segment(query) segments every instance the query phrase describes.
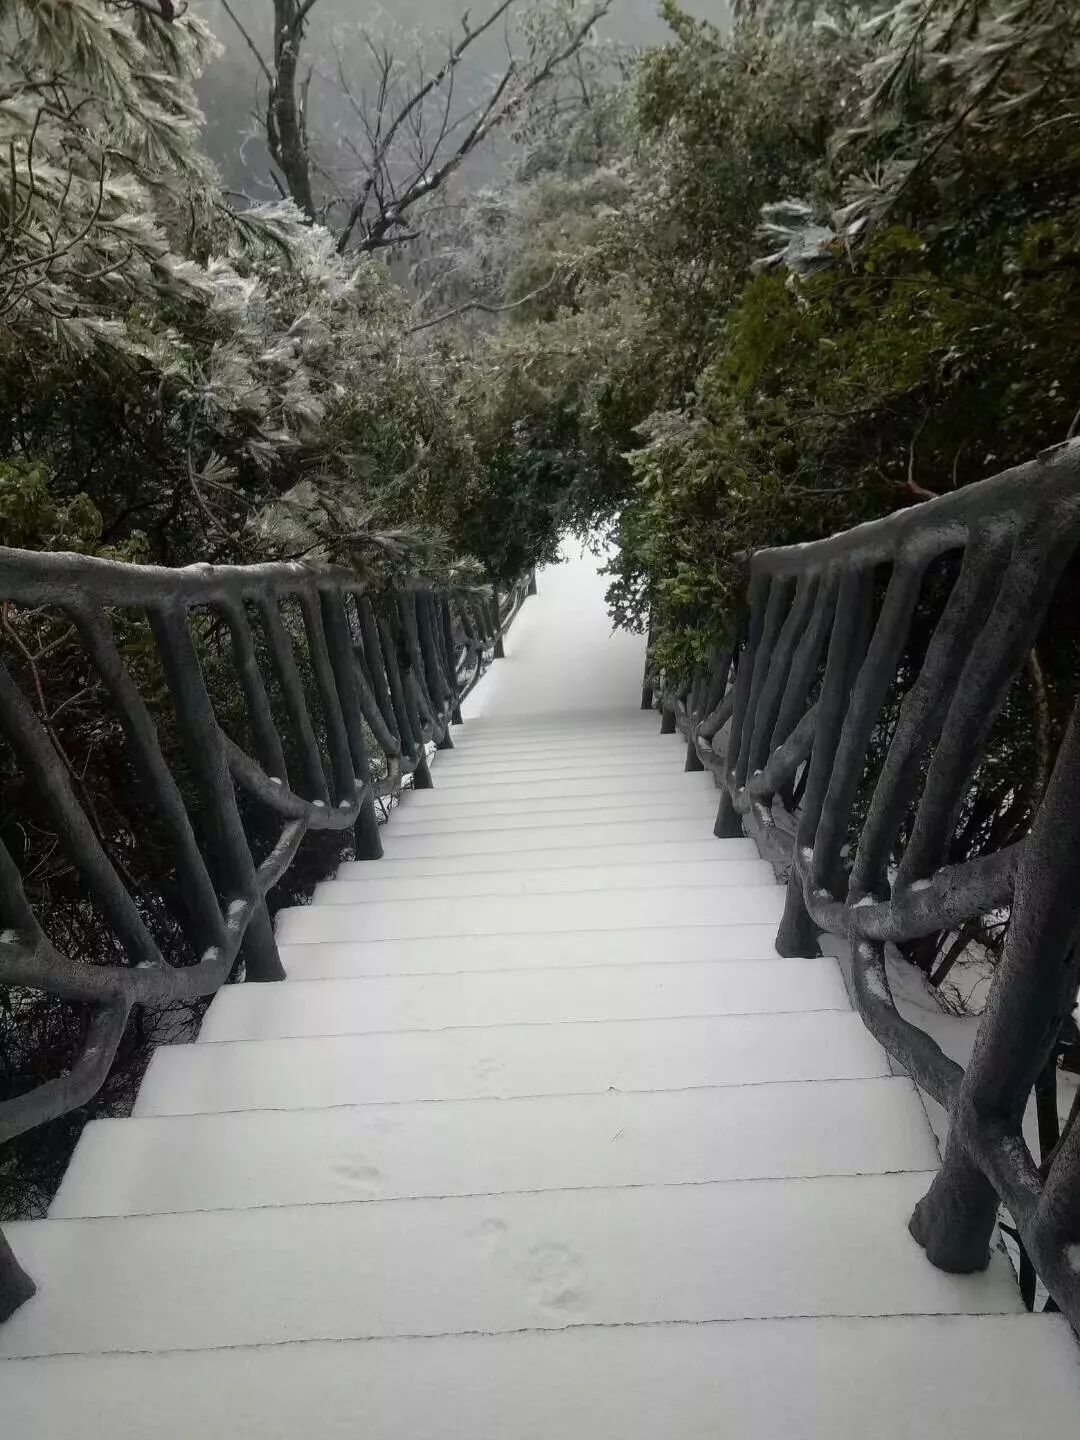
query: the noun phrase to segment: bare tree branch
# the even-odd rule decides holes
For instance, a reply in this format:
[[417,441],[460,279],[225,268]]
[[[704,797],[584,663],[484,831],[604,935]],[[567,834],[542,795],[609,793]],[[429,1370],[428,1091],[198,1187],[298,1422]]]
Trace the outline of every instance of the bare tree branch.
[[432,328],[464,313],[478,311],[488,314],[499,314],[519,308],[551,288],[560,274],[557,268],[546,282],[515,301],[496,305],[478,300],[468,301],[437,316],[410,326],[406,333],[412,334]]
[[[306,21],[317,0],[273,0],[275,33],[272,65],[267,65],[233,13],[228,0],[222,0],[271,82],[265,118],[268,149],[289,194],[312,221],[344,213],[337,236],[337,251],[363,253],[402,243],[416,232],[409,213],[430,196],[498,129],[506,125],[580,52],[597,21],[607,13],[613,0],[595,0],[577,23],[532,27],[516,56],[511,25],[513,0],[495,0],[489,13],[474,27],[467,10],[440,63],[429,69],[420,50],[412,63],[402,63],[389,44],[361,31],[372,72],[370,85],[357,85],[344,56],[334,44],[337,84],[360,129],[357,136],[335,137],[335,146],[354,155],[360,175],[341,179],[332,163],[312,160],[308,100],[311,71],[301,78],[300,61]],[[459,65],[477,41],[502,21],[507,60],[486,83],[486,97],[460,115],[455,80]]]
[[265,77],[273,87],[274,81],[274,75],[262,54],[256,45],[251,35],[240,20],[232,7],[229,0],[221,0],[223,8],[230,18],[251,52]]

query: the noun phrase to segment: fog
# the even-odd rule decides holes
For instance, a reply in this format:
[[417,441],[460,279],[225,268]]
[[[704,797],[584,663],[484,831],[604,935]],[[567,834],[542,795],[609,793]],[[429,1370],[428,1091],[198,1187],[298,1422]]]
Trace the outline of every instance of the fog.
[[[489,3],[466,0],[401,0],[391,7],[354,0],[318,0],[310,18],[304,56],[313,65],[308,118],[313,152],[331,158],[357,123],[340,91],[337,75],[339,60],[357,91],[362,90],[366,73],[360,30],[393,39],[402,55],[426,44],[433,59],[446,48],[439,43],[450,29],[459,27],[461,14],[470,9],[474,26],[489,12]],[[269,198],[276,193],[269,183],[269,165],[257,117],[267,89],[256,59],[220,0],[193,0],[193,9],[207,21],[224,47],[224,54],[207,69],[199,90],[206,121],[205,142],[230,188],[256,198]],[[656,12],[656,0],[613,0],[611,12],[600,28],[602,36],[631,48],[663,40],[668,32]],[[494,26],[461,65],[457,89],[463,107],[481,88],[486,73],[497,68],[505,55],[501,30]],[[262,55],[271,53],[273,0],[230,0],[230,6]],[[696,15],[726,24],[728,0],[686,0],[685,8]],[[498,157],[490,151],[472,162],[472,178],[489,178],[498,168]]]

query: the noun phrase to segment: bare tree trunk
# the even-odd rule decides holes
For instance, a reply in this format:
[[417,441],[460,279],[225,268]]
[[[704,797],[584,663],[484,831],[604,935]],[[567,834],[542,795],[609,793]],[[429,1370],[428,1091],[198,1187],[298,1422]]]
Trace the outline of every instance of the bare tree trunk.
[[315,217],[304,109],[307,84],[298,85],[299,63],[305,20],[316,0],[274,0],[275,21],[274,44],[274,74],[267,110],[267,138],[271,155],[281,170],[289,193],[299,208],[314,222]]

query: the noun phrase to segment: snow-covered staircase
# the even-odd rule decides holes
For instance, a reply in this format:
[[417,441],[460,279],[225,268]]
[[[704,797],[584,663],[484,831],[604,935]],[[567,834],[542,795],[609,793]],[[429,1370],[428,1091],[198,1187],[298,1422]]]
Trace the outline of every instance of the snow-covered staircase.
[[582,560],[548,574],[507,640],[507,652],[434,769],[436,789],[406,794],[385,830],[385,859],[348,865],[305,906],[278,916],[287,982],[226,988],[214,1000],[197,1043],[158,1051],[130,1119],[98,1122],[86,1130],[48,1220],[9,1227],[9,1238],[40,1291],[0,1332],[0,1415],[12,1440],[345,1440],[808,1440],[1013,1437],[1023,1426],[1070,1434],[1080,1416],[1080,1370],[1074,1338],[1058,1317],[1025,1315],[1004,1255],[983,1275],[957,1278],[932,1268],[905,1225],[939,1158],[921,1102],[853,1013],[835,960],[779,960],[772,946],[783,894],[749,841],[711,838],[716,795],[708,775],[682,773],[683,745],[629,706],[640,682],[640,645],[607,635],[594,565]]

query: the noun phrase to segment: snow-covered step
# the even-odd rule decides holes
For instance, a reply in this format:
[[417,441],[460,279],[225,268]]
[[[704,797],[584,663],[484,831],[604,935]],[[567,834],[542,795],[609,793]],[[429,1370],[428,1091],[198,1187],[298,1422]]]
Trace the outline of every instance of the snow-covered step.
[[592,756],[578,752],[565,756],[536,753],[507,756],[490,756],[482,746],[473,758],[462,758],[458,751],[438,754],[438,764],[432,767],[438,788],[460,787],[480,779],[495,783],[539,781],[569,777],[603,776],[620,778],[644,773],[677,776],[682,773],[683,748],[674,754],[665,749],[659,752],[652,746],[621,755],[613,755],[606,751]]
[[433,773],[448,775],[461,771],[495,771],[525,774],[544,768],[601,768],[622,773],[638,765],[653,769],[663,768],[669,773],[681,773],[685,757],[685,741],[681,737],[677,745],[650,740],[616,745],[584,741],[568,742],[557,746],[540,743],[525,745],[474,742],[470,747],[455,740],[455,750],[437,753],[432,764]]
[[762,860],[714,860],[688,862],[672,870],[656,864],[579,866],[495,873],[478,873],[433,879],[419,875],[381,880],[339,877],[316,885],[311,902],[316,905],[371,903],[377,901],[410,901],[421,898],[480,897],[494,894],[506,897],[537,894],[562,895],[572,892],[599,891],[632,887],[638,890],[668,888],[674,883],[683,888],[770,885],[776,883],[772,867]]
[[234,985],[223,988],[214,999],[200,1031],[200,1043],[457,1027],[751,1014],[850,1008],[839,966],[831,957],[822,959],[597,966],[509,971],[480,971],[438,976],[412,976],[302,982],[296,979],[287,985]]
[[1061,1316],[967,1315],[748,1321],[698,1325],[571,1329],[559,1332],[447,1337],[420,1341],[321,1342],[191,1352],[54,1358],[10,1363],[0,1369],[6,1423],[18,1440],[66,1440],[87,1434],[86,1416],[92,1415],[108,1440],[146,1440],[151,1415],[154,1440],[228,1436],[230,1440],[310,1440],[316,1415],[319,1435],[377,1440],[512,1440],[718,1440],[719,1435],[751,1440],[911,1440],[917,1436],[952,1440],[1010,1440],[1018,1434],[1068,1435],[1080,1410],[1080,1371],[1075,1340]]
[[126,1214],[652,1184],[673,1184],[931,1169],[939,1156],[919,1098],[907,1078],[719,1087],[663,1092],[357,1106],[301,1111],[263,1111],[96,1121],[86,1127],[49,1214],[54,1217]]
[[[682,867],[705,861],[758,861],[758,851],[751,840],[720,840],[710,835],[693,841],[651,842],[579,847],[553,847],[519,851],[499,851],[476,855],[448,853],[430,858],[409,853],[410,840],[392,842],[388,831],[383,838],[386,852],[380,860],[345,862],[340,867],[335,878],[377,887],[385,882],[402,879],[417,880],[443,876],[483,874],[498,875],[508,872],[531,872],[550,869],[587,869],[598,865],[636,867],[648,866],[657,871],[668,865]],[[676,870],[666,872],[674,877]]]
[[711,831],[717,807],[707,796],[680,798],[667,797],[615,800],[605,796],[602,805],[594,806],[586,796],[580,802],[564,799],[538,801],[534,804],[517,802],[502,806],[492,805],[472,816],[450,810],[445,814],[416,809],[395,808],[391,823],[402,834],[470,836],[490,836],[517,831],[529,834],[570,829],[583,824],[643,826],[668,820],[692,820],[697,828],[692,832],[697,838]]
[[658,734],[660,720],[659,711],[635,711],[619,705],[604,707],[576,706],[544,710],[531,707],[525,712],[500,715],[490,713],[467,716],[460,728],[463,734],[481,734],[489,739],[500,734],[516,736],[532,734],[585,733],[603,735]]
[[397,810],[382,831],[385,857],[427,858],[447,855],[500,854],[555,848],[568,849],[638,843],[660,844],[700,840],[712,838],[713,816],[687,816],[680,807],[668,807],[668,813],[635,818],[620,811],[600,818],[569,815],[538,816],[487,823],[482,830],[468,823],[430,822],[425,828],[397,825]]
[[298,1109],[360,1103],[651,1090],[782,1081],[878,1077],[889,1073],[885,1055],[853,1012],[823,1010],[812,1013],[483,1027],[346,1036],[166,1046],[155,1051],[133,1110],[139,1116],[258,1109]]
[[516,765],[488,766],[474,761],[470,765],[440,766],[431,769],[435,780],[435,790],[417,792],[428,796],[439,791],[453,791],[463,796],[480,787],[494,792],[506,785],[578,785],[587,781],[624,783],[646,778],[660,790],[666,779],[677,790],[679,777],[685,773],[682,765],[674,765],[668,760],[606,760],[590,763],[586,760],[557,760],[540,758],[536,763],[526,760]]
[[616,929],[529,935],[462,936],[389,940],[283,944],[278,947],[290,978],[302,980],[402,974],[434,974],[481,970],[518,971],[539,967],[679,961],[775,959],[776,922],[765,924],[681,927],[677,931]]
[[277,934],[284,943],[427,937],[437,938],[451,935],[538,934],[558,931],[621,928],[647,928],[758,923],[781,919],[785,892],[774,883],[705,889],[673,885],[646,891],[613,888],[600,892],[572,892],[561,895],[555,904],[547,895],[415,899],[404,905],[395,901],[285,908],[276,917]]
[[37,1297],[0,1330],[0,1354],[7,1356],[135,1350],[166,1350],[334,1339],[509,1332],[583,1325],[644,1325],[795,1316],[1015,1312],[1021,1307],[1011,1268],[999,1251],[985,1273],[957,1278],[927,1264],[905,1223],[933,1174],[916,1172],[890,1175],[562,1191],[454,1198],[30,1222],[9,1228],[9,1239],[41,1286]]
[[672,817],[697,817],[707,826],[716,812],[718,798],[714,792],[695,786],[693,792],[678,795],[666,790],[636,794],[631,791],[610,792],[602,795],[575,795],[571,792],[530,799],[484,799],[467,804],[427,805],[422,797],[439,792],[424,791],[406,794],[394,810],[391,823],[395,826],[411,826],[419,830],[445,833],[447,826],[472,830],[511,828],[565,823],[568,818],[594,822]]
[[607,776],[545,780],[523,777],[513,781],[490,782],[479,778],[463,788],[451,786],[408,792],[402,796],[398,814],[402,816],[421,809],[472,815],[478,813],[505,813],[509,807],[525,804],[532,806],[552,801],[578,802],[587,801],[596,808],[608,803],[621,803],[670,795],[673,799],[702,798],[715,808],[719,798],[711,777],[703,774],[665,771],[632,771]]

